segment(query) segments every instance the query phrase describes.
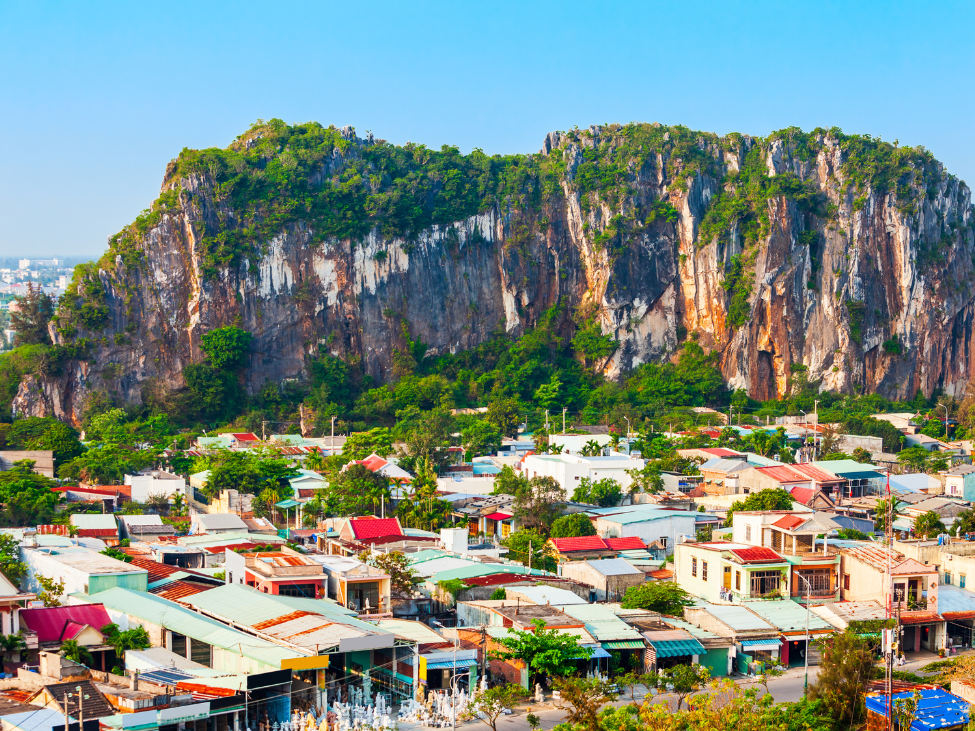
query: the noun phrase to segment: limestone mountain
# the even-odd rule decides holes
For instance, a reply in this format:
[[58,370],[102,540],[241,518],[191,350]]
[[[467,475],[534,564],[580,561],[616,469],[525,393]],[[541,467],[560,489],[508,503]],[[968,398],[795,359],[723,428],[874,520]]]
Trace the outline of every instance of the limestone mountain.
[[548,134],[540,153],[499,157],[412,144],[401,146],[318,124],[290,126],[276,120],[255,125],[226,149],[186,150],[168,166],[159,198],[128,227],[111,238],[101,261],[79,268],[51,326],[57,358],[24,377],[13,404],[17,412],[77,419],[88,393],[104,390],[123,402],[141,403],[150,391],[181,389],[185,365],[202,360],[201,337],[214,328],[235,324],[253,335],[245,379],[248,390],[306,376],[309,360],[325,352],[356,361],[379,383],[390,379],[414,342],[422,341],[434,352],[465,350],[501,331],[517,336],[557,303],[568,306],[564,329],[593,328],[619,342],[613,353],[600,353],[595,365],[612,378],[643,362],[669,359],[688,337],[719,356],[727,384],[763,399],[785,394],[793,373],[803,371],[824,389],[908,397],[919,391],[963,393],[974,367],[975,245],[971,191],[926,151],[821,128],[807,134],[793,127],[761,139],[732,133],[726,137],[656,124],[611,125]]

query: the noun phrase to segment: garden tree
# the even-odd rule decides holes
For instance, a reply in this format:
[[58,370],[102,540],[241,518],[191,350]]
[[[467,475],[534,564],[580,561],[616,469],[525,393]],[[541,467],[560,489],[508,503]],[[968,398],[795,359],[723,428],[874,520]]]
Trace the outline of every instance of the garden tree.
[[649,494],[655,494],[663,490],[664,483],[659,464],[660,460],[648,460],[645,464],[643,468],[626,470],[632,481],[630,488],[631,492],[637,493],[641,492]]
[[299,474],[299,470],[272,450],[264,450],[253,452],[222,450],[210,459],[209,464],[210,473],[203,489],[204,494],[212,498],[218,496],[222,490],[235,489],[242,493],[258,495],[266,489],[270,489],[276,492],[282,497],[290,497],[293,493],[289,480]]
[[533,528],[547,533],[555,519],[561,515],[566,496],[565,491],[553,478],[545,476],[536,476],[529,480],[527,486],[523,487],[515,496],[513,506],[514,518],[525,528]]
[[575,670],[574,661],[589,658],[592,654],[591,648],[580,646],[575,636],[564,634],[554,629],[547,629],[545,620],[537,619],[532,621],[533,630],[529,631],[510,629],[507,635],[497,639],[497,643],[506,649],[493,654],[493,658],[502,660],[521,659],[528,665],[530,672],[529,683],[540,676],[544,679],[572,674]]
[[320,449],[315,448],[306,455],[304,462],[304,468],[313,471],[321,472],[325,469],[326,463],[326,458],[324,453]]
[[37,599],[44,603],[44,607],[55,607],[60,606],[64,595],[65,585],[65,581],[55,581],[54,579],[40,575],[36,575],[37,582],[41,587],[41,591],[37,592]]
[[657,685],[657,673],[642,673],[635,669],[630,669],[624,674],[614,678],[615,683],[627,692],[625,693],[630,696],[630,701],[632,705],[637,706],[636,697],[636,689],[640,686],[647,688],[648,692]]
[[229,326],[216,329],[204,334],[201,341],[201,348],[213,366],[222,370],[235,370],[246,362],[252,339],[252,334],[235,326]]
[[536,530],[522,529],[512,533],[501,543],[508,548],[510,558],[532,568],[554,571],[556,567],[556,560],[545,551],[547,537]]
[[574,490],[571,500],[575,502],[594,504],[600,507],[614,507],[619,505],[623,496],[622,486],[615,480],[611,478],[604,478],[594,481],[589,478],[581,478],[579,486]]
[[383,571],[390,576],[391,592],[395,595],[406,598],[412,597],[416,586],[422,582],[417,572],[413,569],[407,556],[402,551],[392,551],[388,553],[374,553],[367,551],[359,556],[360,560]]
[[[30,460],[23,460],[14,463],[12,469],[0,472],[0,525],[16,527],[51,523],[56,513],[56,506],[62,495],[51,490],[57,486],[56,482],[33,471],[34,462]],[[4,540],[5,536],[0,536],[0,561],[5,553]],[[18,549],[14,548],[13,555],[18,557]],[[6,570],[0,564],[0,568],[6,575]]]
[[769,683],[773,680],[782,677],[788,669],[787,666],[777,664],[773,662],[765,665],[761,674],[756,677],[758,681],[764,688],[766,694],[770,694]]
[[528,480],[514,471],[510,465],[504,465],[501,470],[495,477],[492,495],[499,495],[506,494],[514,496],[517,495],[528,487]]
[[958,536],[963,536],[969,533],[975,532],[975,510],[969,508],[961,512],[957,517],[953,526]]
[[181,492],[173,492],[169,499],[172,503],[170,510],[171,515],[182,516],[186,514],[187,508],[185,500],[185,495]]
[[782,488],[774,488],[750,493],[744,501],[735,501],[728,512],[725,527],[731,527],[734,511],[758,511],[791,510],[793,506],[793,498],[791,494]]
[[853,459],[859,463],[867,464],[871,463],[872,457],[871,453],[866,449],[859,447],[853,450]]
[[875,507],[874,518],[874,528],[876,533],[885,533],[887,528],[889,515],[892,511],[895,520],[900,506],[900,501],[895,497],[878,501]]
[[304,504],[302,511],[303,517],[303,522],[305,527],[312,528],[316,527],[319,519],[325,515],[327,511],[327,494],[324,489],[320,488],[315,491],[314,496]]
[[109,546],[100,552],[102,554],[123,562],[128,563],[132,562],[133,558],[124,552],[111,546]]
[[16,587],[27,574],[27,565],[20,558],[20,544],[13,536],[7,533],[0,533],[0,572]]
[[583,513],[574,513],[557,518],[553,523],[551,529],[550,537],[555,538],[574,537],[596,535],[596,531],[591,518]]
[[29,281],[27,292],[24,296],[15,297],[13,301],[17,306],[9,308],[10,327],[14,332],[14,346],[19,347],[25,345],[50,345],[51,341],[48,326],[54,314],[54,299],[43,291],[42,287]]
[[911,447],[901,451],[897,456],[898,462],[914,472],[923,472],[927,469],[930,453],[922,447]]
[[546,454],[549,450],[549,433],[543,428],[533,430],[532,438],[535,454]]
[[452,509],[451,504],[437,496],[437,487],[436,474],[430,460],[426,459],[418,464],[415,477],[409,485],[411,492],[408,498],[400,501],[395,511],[403,525],[407,527],[436,531],[451,524]]
[[87,648],[81,645],[76,640],[70,639],[62,642],[59,651],[60,656],[82,665],[89,666],[92,664],[92,657]]
[[506,589],[503,587],[499,587],[493,591],[489,598],[491,601],[503,600],[507,599]]
[[694,605],[694,598],[676,583],[667,581],[654,581],[635,586],[628,587],[621,604],[624,609],[643,609],[670,616],[682,616],[685,607]]
[[894,728],[908,730],[913,728],[913,724],[918,710],[922,695],[920,689],[915,689],[910,697],[898,699],[893,702],[891,717],[895,723]]
[[580,451],[581,456],[591,457],[601,456],[604,448],[595,440],[590,439],[585,443]]
[[258,517],[269,517],[274,523],[275,515],[275,505],[282,500],[278,490],[272,487],[265,487],[256,497],[254,504],[255,512]]
[[676,711],[680,711],[687,697],[698,691],[710,681],[710,672],[706,666],[698,665],[686,665],[680,664],[668,669],[660,671],[658,682],[661,688],[665,687],[669,693],[676,695],[677,699]]
[[841,435],[842,431],[832,424],[826,424],[821,429],[820,434],[819,453],[824,455],[832,453],[838,450]]
[[331,481],[327,495],[327,513],[332,516],[339,516],[381,514],[381,508],[390,498],[389,480],[384,476],[373,472],[361,464],[351,464]]
[[368,431],[351,433],[342,448],[343,455],[352,460],[363,460],[372,453],[384,458],[393,453],[392,436],[388,428],[378,427]]
[[123,662],[126,651],[147,649],[151,646],[151,640],[144,626],[138,626],[132,629],[121,631],[117,624],[111,623],[100,628],[101,633],[105,636],[106,643],[112,647],[119,662]]
[[868,640],[849,630],[832,634],[820,642],[822,653],[819,673],[809,688],[808,697],[812,700],[822,700],[831,713],[835,723],[847,727],[862,723],[865,715],[864,694],[867,682],[872,679],[875,662],[873,650]]
[[486,417],[487,422],[493,425],[502,436],[512,438],[517,437],[520,418],[517,399],[496,397],[489,402]]
[[476,420],[461,431],[461,444],[466,452],[472,457],[484,456],[497,453],[501,446],[501,433],[494,424],[483,420]]
[[471,718],[479,718],[493,731],[497,731],[497,722],[499,717],[508,709],[513,707],[520,701],[526,698],[528,694],[520,685],[506,684],[484,690],[476,689],[472,695],[469,711]]
[[85,449],[80,441],[78,432],[66,424],[52,417],[31,417],[15,420],[6,430],[6,448],[18,450],[52,450],[56,468],[83,453]]
[[3,662],[11,661],[14,655],[26,652],[27,648],[27,644],[21,632],[16,634],[4,635],[0,636],[0,654]]
[[853,528],[844,528],[837,531],[837,537],[843,540],[869,540],[870,536],[863,532]]
[[947,533],[947,529],[937,513],[929,511],[914,519],[913,532],[916,537],[930,538]]
[[126,474],[133,474],[155,463],[159,454],[153,450],[140,450],[113,443],[103,443],[94,446],[61,466],[58,471],[59,477],[94,484],[122,484]]
[[435,409],[422,414],[414,428],[410,429],[405,438],[406,448],[406,455],[400,455],[400,465],[408,471],[412,471],[418,461],[428,460],[439,473],[450,461],[449,450],[451,443],[451,435],[455,426],[455,420],[449,412],[441,409]]
[[607,703],[615,700],[618,695],[615,683],[597,678],[570,677],[572,678],[554,678],[553,687],[560,692],[561,698],[556,703],[556,707],[565,712],[564,721],[575,729],[585,729],[585,731],[600,731],[599,710]]

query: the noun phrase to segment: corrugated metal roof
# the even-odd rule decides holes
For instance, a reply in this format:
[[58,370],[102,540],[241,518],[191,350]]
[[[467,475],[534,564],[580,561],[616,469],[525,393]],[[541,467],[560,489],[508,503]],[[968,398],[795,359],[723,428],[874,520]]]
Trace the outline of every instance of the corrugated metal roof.
[[770,563],[783,562],[786,560],[770,548],[757,547],[742,549],[732,549],[731,553],[742,561],[750,563],[756,562],[763,563]]
[[604,539],[606,544],[611,548],[618,551],[624,551],[645,550],[647,547],[643,540],[635,536],[630,537],[612,538]]
[[214,513],[208,514],[197,514],[193,516],[193,521],[197,523],[206,530],[241,530],[246,531],[247,527],[242,518],[236,514]]
[[295,611],[304,611],[330,617],[336,620],[366,629],[370,629],[374,626],[358,620],[354,611],[345,608],[332,601],[265,594],[253,588],[238,584],[227,584],[189,598],[187,603],[202,611],[243,625],[250,626],[280,617]]
[[709,603],[703,602],[691,608],[703,610],[736,631],[766,630],[771,632],[776,631],[773,626],[754,613],[739,605],[713,605]]
[[938,610],[943,616],[957,612],[968,612],[975,611],[975,593],[950,585],[940,584],[938,591]]
[[440,572],[445,571],[473,566],[477,566],[484,565],[478,562],[453,556],[444,556],[439,558],[434,559],[415,564],[412,567],[419,577],[429,577]]
[[524,566],[508,564],[479,564],[438,572],[429,579],[435,583],[453,579],[464,579],[479,576],[502,573],[533,575],[543,575],[547,573],[536,569],[529,570]]
[[593,535],[589,536],[583,536],[559,538],[554,538],[550,540],[559,552],[585,551],[595,551],[606,550],[609,548],[600,536]]
[[393,633],[397,636],[422,644],[428,644],[442,641],[445,639],[432,629],[420,622],[393,618],[395,619],[378,619],[377,626],[382,630]]
[[389,536],[399,536],[403,535],[398,519],[394,518],[379,519],[369,518],[349,519],[350,528],[355,539],[361,541],[367,541],[371,539]]
[[612,576],[644,573],[622,558],[607,559],[589,560],[585,562],[591,567],[603,576]]
[[509,589],[509,599],[512,594],[521,595],[538,605],[551,605],[558,606],[578,604],[588,604],[588,602],[569,590],[546,586],[535,586],[531,587],[516,587]]
[[110,514],[73,514],[70,518],[70,524],[80,529],[109,529],[118,532],[118,525],[114,516]]
[[[782,632],[792,632],[806,629],[807,613],[806,608],[793,601],[789,600],[772,601],[764,600],[744,601],[742,605],[769,623]],[[820,617],[810,612],[808,619],[808,630],[825,630],[832,629],[831,625]]]
[[102,604],[85,604],[31,609],[21,609],[20,614],[21,622],[28,628],[37,633],[39,642],[56,642],[66,639],[70,639],[77,635],[77,630],[69,636],[64,635],[66,625],[72,622],[78,625],[79,629],[85,625],[89,625],[99,630],[112,621]]
[[[298,652],[232,629],[219,622],[167,600],[145,593],[116,587],[88,597],[90,601],[102,603],[108,608],[156,625],[162,626],[187,636],[243,656],[272,667],[279,668],[282,660],[304,656]],[[197,595],[202,598],[215,590]]]

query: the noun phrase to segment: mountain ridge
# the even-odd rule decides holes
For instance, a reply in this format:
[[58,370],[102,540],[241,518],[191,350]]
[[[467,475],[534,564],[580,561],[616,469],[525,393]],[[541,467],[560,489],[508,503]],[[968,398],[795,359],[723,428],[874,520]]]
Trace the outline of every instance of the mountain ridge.
[[731,388],[744,388],[757,399],[782,396],[797,372],[831,390],[902,397],[939,390],[961,395],[971,379],[975,244],[970,190],[922,148],[903,148],[833,129],[783,130],[764,138],[706,133],[655,124],[609,125],[549,133],[537,154],[498,156],[418,145],[395,146],[345,129],[271,121],[256,124],[226,149],[186,150],[168,165],[159,197],[132,225],[112,237],[100,262],[79,268],[50,328],[60,354],[56,369],[26,374],[12,403],[17,413],[78,420],[87,397],[101,391],[124,403],[145,403],[151,392],[184,389],[183,367],[203,359],[199,339],[210,329],[235,324],[253,334],[253,351],[243,379],[247,390],[306,376],[309,360],[326,353],[358,363],[379,383],[396,378],[413,342],[424,342],[434,353],[470,349],[499,332],[517,336],[557,304],[569,312],[560,326],[567,335],[589,332],[619,344],[608,353],[597,344],[592,365],[613,378],[642,363],[670,359],[687,338],[720,355],[720,370]]

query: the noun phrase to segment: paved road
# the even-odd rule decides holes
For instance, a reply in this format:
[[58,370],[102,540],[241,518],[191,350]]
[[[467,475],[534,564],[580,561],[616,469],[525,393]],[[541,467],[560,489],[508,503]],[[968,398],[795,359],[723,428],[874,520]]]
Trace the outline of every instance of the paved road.
[[[520,705],[512,716],[503,716],[498,719],[498,731],[527,731],[530,727],[526,719],[529,708],[541,721],[540,730],[549,731],[556,725],[564,720],[564,713],[553,705],[551,700],[539,705],[533,703]],[[782,677],[769,682],[769,689],[776,702],[796,702],[804,696],[804,676],[802,668],[792,668]],[[736,678],[736,683],[743,687],[758,687],[763,694],[765,689],[750,678]],[[400,724],[399,731],[427,731],[424,727],[410,724]],[[468,731],[473,731],[479,726],[484,727],[478,720],[457,725]],[[653,702],[662,702],[676,703],[676,698],[671,695],[657,695]],[[819,667],[811,667],[809,671],[809,682],[813,683]],[[629,695],[611,705],[622,706],[630,702]],[[643,702],[645,696],[639,692],[636,698],[637,702]]]

